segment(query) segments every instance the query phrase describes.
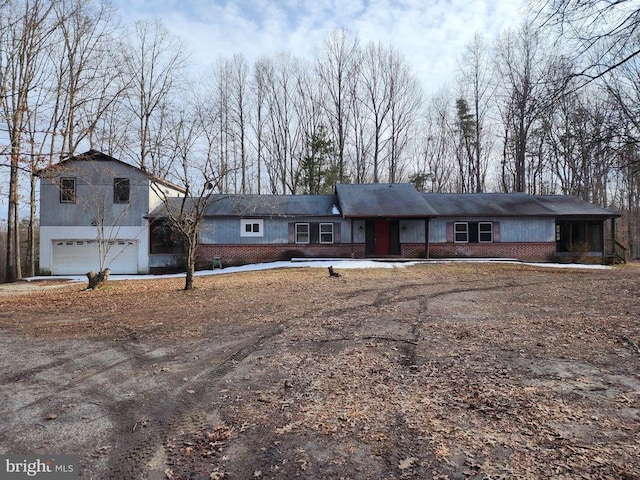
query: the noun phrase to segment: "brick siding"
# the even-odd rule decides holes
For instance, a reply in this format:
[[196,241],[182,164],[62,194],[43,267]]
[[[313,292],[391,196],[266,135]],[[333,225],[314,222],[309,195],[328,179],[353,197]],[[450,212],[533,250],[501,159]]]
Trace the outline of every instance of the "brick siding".
[[[213,262],[214,257],[219,256],[224,266],[239,265],[280,260],[288,260],[292,258],[303,257],[312,258],[333,257],[352,258],[351,244],[340,244],[326,245],[316,244],[302,245],[298,244],[244,245],[212,245],[202,244],[197,247],[198,262],[204,264]],[[364,256],[364,245],[355,245],[355,257]]]
[[515,258],[527,261],[548,261],[552,259],[556,252],[556,242],[505,243],[495,243],[460,244],[456,243],[435,243],[429,245],[430,258],[454,258],[458,257],[467,258]]
[[[251,245],[214,245],[200,244],[198,248],[198,263],[205,267],[209,266],[213,261],[214,257],[219,256],[225,266],[249,264],[301,257],[314,258],[330,257],[351,258],[365,258],[365,244],[353,244],[353,256],[351,244],[334,244],[330,245],[312,244],[307,245],[293,244]],[[455,243],[433,243],[429,245],[429,258],[515,258],[527,261],[549,261],[556,254],[556,246],[554,242],[526,243],[498,243],[459,244]],[[410,244],[401,244],[401,256],[405,258],[424,258],[424,243]]]

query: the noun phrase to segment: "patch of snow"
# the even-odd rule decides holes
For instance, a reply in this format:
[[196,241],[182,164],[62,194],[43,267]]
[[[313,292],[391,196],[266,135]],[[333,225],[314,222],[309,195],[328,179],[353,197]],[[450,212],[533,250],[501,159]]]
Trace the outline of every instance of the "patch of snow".
[[[304,261],[298,260],[294,261],[279,261],[245,265],[220,269],[196,271],[194,276],[203,276],[287,268],[325,268],[332,266],[337,269],[396,268],[402,268],[422,263],[455,263],[459,260],[451,259],[407,261],[402,262],[363,260],[337,259],[324,259]],[[592,269],[609,269],[614,267],[602,265],[584,264],[574,264],[520,262],[513,260],[487,259],[464,259],[465,262],[486,263],[501,263],[525,265],[538,267],[555,268]],[[185,274],[183,273],[159,275],[110,275],[108,280],[140,280],[170,278],[184,278]],[[26,281],[51,280],[67,280],[73,282],[87,282],[86,275],[71,276],[38,276],[25,278]]]

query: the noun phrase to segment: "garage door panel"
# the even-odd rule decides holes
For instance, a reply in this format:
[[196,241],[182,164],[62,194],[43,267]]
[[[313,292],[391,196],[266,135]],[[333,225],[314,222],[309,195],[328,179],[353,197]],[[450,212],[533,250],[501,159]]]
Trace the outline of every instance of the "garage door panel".
[[[52,273],[56,275],[77,275],[84,274],[92,270],[98,271],[100,267],[98,242],[94,240],[54,240],[53,244],[52,257],[53,262]],[[109,241],[105,246],[107,250],[107,259],[105,266],[109,268],[113,274],[133,274],[138,273],[137,262],[137,254],[138,248],[137,241],[131,240]]]

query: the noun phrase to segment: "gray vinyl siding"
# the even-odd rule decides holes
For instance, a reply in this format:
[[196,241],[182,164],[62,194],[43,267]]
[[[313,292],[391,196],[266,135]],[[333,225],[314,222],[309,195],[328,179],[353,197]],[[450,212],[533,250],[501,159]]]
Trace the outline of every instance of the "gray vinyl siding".
[[555,242],[555,220],[551,217],[533,217],[529,218],[503,217],[496,217],[492,218],[478,217],[471,218],[467,217],[452,217],[448,218],[437,218],[430,220],[429,239],[430,243],[447,243],[447,223],[452,222],[467,222],[471,221],[490,222],[500,222],[500,243],[506,243],[551,242]]
[[425,220],[402,220],[399,222],[400,232],[400,243],[424,243],[425,237]]
[[[198,243],[205,244],[219,244],[223,245],[234,244],[242,245],[257,244],[289,244],[289,223],[340,223],[341,238],[339,243],[345,243],[350,242],[350,229],[348,221],[338,216],[332,217],[275,217],[265,218],[246,216],[248,217],[226,217],[204,218]],[[250,218],[263,219],[263,236],[241,237],[241,219],[251,219]]]
[[[63,171],[56,178],[50,179],[45,177],[40,179],[40,226],[91,226],[100,210],[104,208],[105,218],[104,225],[137,226],[146,224],[145,216],[149,208],[149,179],[132,168],[112,162],[107,163],[74,162],[73,165]],[[130,179],[130,190],[129,203],[119,204],[113,202],[113,182],[116,177]],[[76,179],[76,203],[64,203],[60,201],[60,177]]]

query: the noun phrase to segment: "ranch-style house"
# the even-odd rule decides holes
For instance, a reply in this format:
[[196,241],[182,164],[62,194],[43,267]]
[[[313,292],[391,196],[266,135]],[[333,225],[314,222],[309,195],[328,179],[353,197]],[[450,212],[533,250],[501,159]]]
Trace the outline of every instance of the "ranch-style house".
[[[470,194],[420,193],[410,184],[339,184],[332,195],[280,195],[212,194],[201,225],[198,248],[199,264],[210,268],[215,261],[225,266],[303,257],[384,258],[510,258],[528,261],[550,261],[564,256],[586,258],[604,262],[616,255],[615,220],[620,213],[568,196],[542,196],[519,193],[478,193]],[[43,274],[61,275],[80,274],[100,269],[102,263],[115,274],[151,273],[179,268],[182,259],[180,243],[168,228],[167,211],[186,194],[183,188],[94,149],[40,170],[40,269]],[[172,197],[168,203],[161,199],[166,196]]]

